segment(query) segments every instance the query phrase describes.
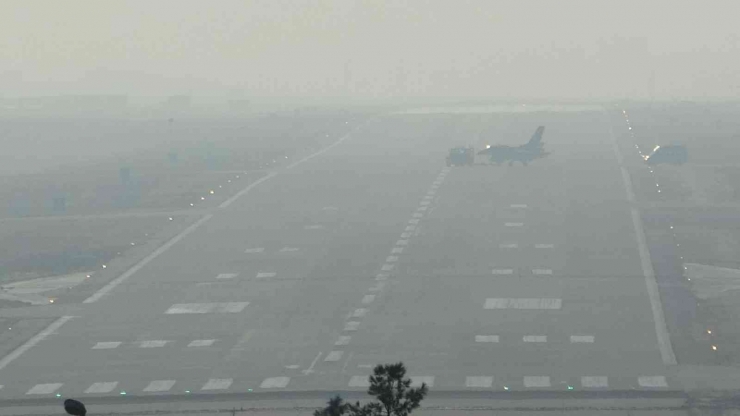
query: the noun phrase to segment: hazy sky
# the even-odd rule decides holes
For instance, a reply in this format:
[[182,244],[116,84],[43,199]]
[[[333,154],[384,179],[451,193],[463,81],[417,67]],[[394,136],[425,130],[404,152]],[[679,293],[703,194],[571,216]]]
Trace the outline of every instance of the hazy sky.
[[418,0],[414,1],[346,0],[319,1],[143,0],[1,0],[0,7],[0,95],[38,95],[64,93],[108,93],[140,95],[173,94],[248,96],[252,95],[389,97],[396,96],[543,97],[563,98],[647,97],[652,89],[657,97],[724,97],[740,95],[739,0],[505,0]]

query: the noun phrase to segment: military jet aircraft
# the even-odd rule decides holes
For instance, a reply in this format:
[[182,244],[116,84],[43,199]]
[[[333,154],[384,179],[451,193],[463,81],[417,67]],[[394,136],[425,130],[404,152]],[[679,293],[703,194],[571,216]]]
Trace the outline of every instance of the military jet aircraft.
[[530,140],[526,144],[519,146],[508,146],[504,145],[492,146],[488,145],[485,149],[478,152],[478,155],[489,155],[491,163],[495,163],[498,165],[508,160],[511,166],[516,160],[526,166],[530,162],[536,159],[543,158],[550,154],[544,151],[542,140],[544,130],[544,126],[539,126]]

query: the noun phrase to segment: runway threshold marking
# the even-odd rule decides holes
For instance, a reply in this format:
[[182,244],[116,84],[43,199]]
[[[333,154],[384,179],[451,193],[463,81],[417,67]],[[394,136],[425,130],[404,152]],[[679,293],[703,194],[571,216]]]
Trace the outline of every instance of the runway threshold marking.
[[162,392],[169,391],[173,387],[176,382],[175,380],[154,380],[149,383],[143,390],[145,392]]
[[100,393],[108,393],[115,389],[119,382],[96,382],[89,386],[83,393],[89,394]]
[[27,391],[26,395],[32,395],[51,394],[58,390],[64,383],[47,383],[45,384],[38,384],[33,387]]

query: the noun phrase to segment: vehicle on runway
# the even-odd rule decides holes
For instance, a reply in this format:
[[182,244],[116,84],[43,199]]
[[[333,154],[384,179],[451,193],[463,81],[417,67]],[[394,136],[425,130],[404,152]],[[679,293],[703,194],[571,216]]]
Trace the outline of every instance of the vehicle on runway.
[[509,146],[503,145],[493,146],[489,145],[484,149],[477,153],[480,155],[489,155],[491,163],[499,165],[508,160],[510,167],[516,161],[520,162],[525,166],[530,162],[536,159],[543,158],[550,154],[544,151],[544,145],[542,138],[544,131],[544,126],[539,126],[534,134],[526,144],[519,146]]
[[446,162],[447,166],[470,166],[474,165],[475,161],[475,149],[472,147],[458,147],[450,149]]
[[666,146],[656,146],[649,155],[643,156],[648,165],[668,164],[681,165],[688,161],[687,149],[681,145],[670,145]]

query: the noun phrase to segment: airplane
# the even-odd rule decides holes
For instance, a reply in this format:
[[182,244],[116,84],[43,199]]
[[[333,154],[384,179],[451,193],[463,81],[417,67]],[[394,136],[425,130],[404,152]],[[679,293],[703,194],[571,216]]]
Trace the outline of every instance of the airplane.
[[550,154],[544,151],[542,140],[542,136],[544,131],[544,126],[539,126],[534,134],[526,144],[512,147],[512,146],[501,145],[495,146],[487,145],[485,149],[478,152],[477,155],[489,155],[491,163],[495,163],[499,165],[508,159],[510,167],[516,161],[520,162],[525,166],[530,162],[536,159],[543,158]]

